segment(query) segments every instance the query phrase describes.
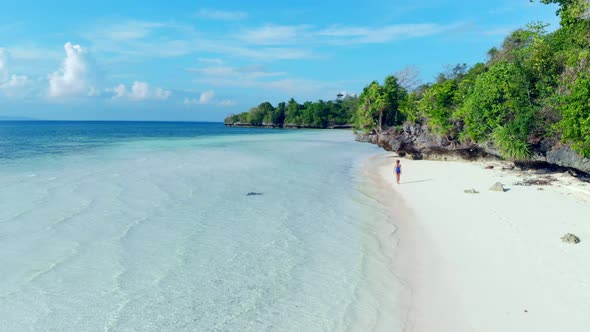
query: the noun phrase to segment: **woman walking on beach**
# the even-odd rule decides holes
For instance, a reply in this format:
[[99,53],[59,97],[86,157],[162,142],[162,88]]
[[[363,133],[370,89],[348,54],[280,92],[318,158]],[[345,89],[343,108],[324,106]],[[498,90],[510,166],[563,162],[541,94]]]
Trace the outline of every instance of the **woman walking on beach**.
[[397,160],[395,165],[395,169],[396,179],[397,184],[400,184],[401,169],[401,165],[400,160]]

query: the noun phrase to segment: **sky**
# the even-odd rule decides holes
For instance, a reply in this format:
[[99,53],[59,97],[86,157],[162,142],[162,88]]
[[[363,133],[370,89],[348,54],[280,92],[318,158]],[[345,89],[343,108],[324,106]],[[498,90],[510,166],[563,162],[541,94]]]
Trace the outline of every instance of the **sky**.
[[27,118],[55,120],[127,120],[222,121],[227,114],[246,111],[264,101],[275,104],[295,97],[298,102],[334,99],[338,93],[358,93],[373,80],[379,81],[410,66],[419,70],[422,82],[430,82],[440,72],[457,63],[473,64],[485,61],[488,49],[500,45],[506,35],[530,22],[541,21],[551,24],[550,30],[559,26],[554,7],[522,0],[469,1],[441,0],[289,1],[147,1],[41,1],[20,0],[4,2],[0,14],[0,118]]

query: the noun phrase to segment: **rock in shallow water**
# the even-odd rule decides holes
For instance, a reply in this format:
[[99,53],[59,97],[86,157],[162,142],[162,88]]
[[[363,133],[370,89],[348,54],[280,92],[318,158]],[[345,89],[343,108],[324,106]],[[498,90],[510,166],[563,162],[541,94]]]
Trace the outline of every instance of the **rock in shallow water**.
[[580,240],[576,235],[569,233],[568,233],[561,237],[561,239],[562,241],[567,243],[576,244],[580,242]]
[[264,194],[262,193],[254,192],[250,192],[245,195],[247,196],[259,196]]

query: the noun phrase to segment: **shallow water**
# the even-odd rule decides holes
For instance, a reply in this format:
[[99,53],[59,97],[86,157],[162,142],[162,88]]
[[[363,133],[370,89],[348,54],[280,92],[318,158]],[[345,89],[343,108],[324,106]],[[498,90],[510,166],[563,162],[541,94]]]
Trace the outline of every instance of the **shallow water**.
[[[384,249],[377,244],[374,233],[385,223],[381,206],[367,194],[367,182],[358,174],[362,161],[378,150],[371,145],[356,143],[347,131],[297,131],[225,128],[219,124],[171,123],[74,123],[64,122],[16,123],[0,122],[0,330],[93,331],[97,330],[178,331],[355,331],[380,330],[395,331],[399,326],[394,309],[397,285]],[[249,196],[249,191],[263,194]]]

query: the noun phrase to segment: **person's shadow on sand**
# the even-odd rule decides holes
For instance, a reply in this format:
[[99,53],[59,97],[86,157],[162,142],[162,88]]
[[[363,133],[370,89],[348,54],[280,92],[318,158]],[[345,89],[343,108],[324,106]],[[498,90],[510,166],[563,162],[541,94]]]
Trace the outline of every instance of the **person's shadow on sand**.
[[406,182],[402,181],[401,180],[400,185],[416,183],[429,182],[434,180],[432,179],[426,179],[422,180],[410,181]]

